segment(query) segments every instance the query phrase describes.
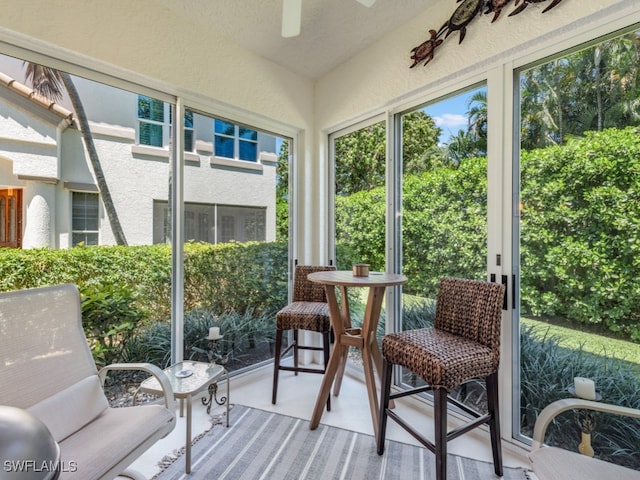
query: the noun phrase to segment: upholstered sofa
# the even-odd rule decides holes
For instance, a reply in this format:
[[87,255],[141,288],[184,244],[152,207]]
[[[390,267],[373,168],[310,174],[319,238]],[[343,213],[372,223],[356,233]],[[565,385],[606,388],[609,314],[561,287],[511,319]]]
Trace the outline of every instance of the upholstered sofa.
[[[113,479],[123,472],[136,458],[160,438],[166,436],[175,426],[175,402],[169,381],[158,367],[148,364],[120,364],[107,366],[98,373],[82,327],[80,298],[77,288],[71,284],[10,292],[0,294],[0,405],[14,406],[25,410],[42,420],[60,446],[61,454],[59,465],[62,479],[92,480],[97,479]],[[111,409],[103,391],[103,383],[108,370],[139,369],[157,376],[164,390],[165,404]]]

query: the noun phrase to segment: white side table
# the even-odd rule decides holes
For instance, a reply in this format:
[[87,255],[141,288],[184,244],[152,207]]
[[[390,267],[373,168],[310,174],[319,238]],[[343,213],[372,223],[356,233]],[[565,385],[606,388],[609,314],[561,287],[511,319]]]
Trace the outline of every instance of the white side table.
[[[192,397],[208,388],[209,398],[203,397],[202,402],[207,408],[207,413],[209,413],[213,401],[220,405],[226,404],[226,426],[229,427],[229,419],[230,387],[228,371],[222,365],[201,362],[185,361],[169,366],[164,371],[169,379],[173,390],[175,399],[180,401],[180,416],[183,417],[183,403],[186,399],[187,408],[186,419],[185,472],[191,473],[192,405]],[[162,389],[155,377],[150,377],[141,383],[139,391],[145,393],[155,395],[162,395]],[[217,400],[217,381],[226,374],[227,388],[227,396]]]

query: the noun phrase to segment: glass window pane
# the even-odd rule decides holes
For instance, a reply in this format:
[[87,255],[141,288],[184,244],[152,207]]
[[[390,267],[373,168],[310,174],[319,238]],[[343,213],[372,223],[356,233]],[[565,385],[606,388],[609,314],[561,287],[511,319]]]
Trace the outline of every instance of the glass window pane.
[[242,160],[254,161],[253,162],[257,161],[257,143],[243,141],[239,141],[239,158]]
[[163,146],[163,126],[161,125],[140,122],[139,126],[140,132],[140,136],[139,143],[143,145],[147,145],[161,147]]
[[235,127],[234,124],[230,123],[221,120],[215,119],[215,133],[224,135],[233,136],[235,131]]
[[[432,326],[438,285],[441,277],[456,277],[480,280],[486,280],[487,236],[487,196],[486,113],[486,86],[475,90],[463,92],[403,114],[401,118],[402,140],[402,270],[409,280],[403,287],[401,329],[408,330]],[[451,396],[474,410],[486,412],[486,387],[483,382],[472,381],[450,392]],[[407,387],[424,386],[424,381],[403,367],[400,382]],[[449,120],[449,126],[442,121],[445,115]]]
[[79,242],[83,242],[87,245],[98,245],[99,215],[99,198],[98,194],[82,192],[72,192],[72,233],[73,245],[77,245]]
[[215,155],[218,156],[228,158],[234,158],[234,139],[225,137],[215,136]]
[[[335,138],[334,142],[335,158],[335,236],[337,269],[342,270],[350,270],[353,263],[368,263],[372,271],[385,271],[385,215],[386,209],[385,190],[385,137],[386,127],[384,121],[366,126],[348,134]],[[362,326],[367,296],[367,288],[350,288],[348,292],[352,326],[357,327]],[[349,355],[349,363],[359,369],[362,368],[362,353],[360,349],[352,349]],[[384,331],[384,307],[378,328],[378,332]]]
[[186,130],[185,128],[184,133],[184,150],[190,152],[194,151],[194,141],[193,143],[194,131],[192,130]]
[[242,127],[239,127],[239,136],[240,138],[250,140],[257,141],[257,131]]
[[184,122],[184,126],[187,128],[193,128],[194,125],[193,120],[193,112],[186,109],[185,113]]
[[138,96],[138,116],[139,118],[162,122],[164,121],[164,102],[159,100],[144,96]]

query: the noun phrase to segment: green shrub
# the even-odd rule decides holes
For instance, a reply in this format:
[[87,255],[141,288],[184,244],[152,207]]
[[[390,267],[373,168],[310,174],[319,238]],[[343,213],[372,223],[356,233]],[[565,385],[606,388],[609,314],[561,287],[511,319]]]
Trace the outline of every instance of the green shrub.
[[[557,316],[597,325],[633,340],[640,340],[640,282],[636,281],[640,274],[640,193],[640,137],[638,127],[584,133],[584,137],[574,138],[562,146],[554,146],[522,153],[521,164],[521,298],[522,314]],[[403,273],[410,279],[404,288],[405,293],[433,297],[440,277],[484,278],[486,270],[487,167],[485,158],[464,159],[459,167],[440,168],[421,175],[404,175],[403,180],[402,242]],[[385,235],[385,188],[375,188],[345,197],[336,198],[336,242],[352,251],[356,260],[370,263],[374,269],[384,269]]]
[[599,132],[586,132],[584,137],[571,139],[566,145],[535,150],[522,153],[522,236],[521,240],[522,278],[521,298],[523,314],[557,316],[574,319],[584,323],[597,324],[613,332],[621,332],[628,338],[640,340],[640,291],[638,259],[640,255],[640,208],[640,137],[638,127],[623,129],[610,129]]
[[[103,365],[111,360],[120,361],[127,355],[132,361],[152,355],[156,358],[170,356],[170,342],[153,345],[127,345],[134,333],[147,322],[155,321],[168,326],[171,313],[171,249],[167,244],[129,247],[115,246],[83,247],[57,250],[43,249],[21,250],[1,249],[0,276],[0,292],[69,282],[76,284],[83,295],[83,322],[98,365]],[[249,242],[224,244],[190,243],[185,245],[185,273],[184,306],[186,312],[199,309],[222,312],[238,312],[241,316],[249,312],[257,318],[270,315],[287,303],[288,280],[287,275],[288,244],[284,242]],[[151,329],[152,334],[161,334],[165,331],[156,324]]]
[[244,312],[250,308],[259,313],[268,313],[277,311],[287,303],[287,285],[288,246],[287,242],[254,242],[238,243],[232,242],[214,245],[206,243],[192,243],[185,245],[185,294],[185,311],[200,308],[206,308],[218,311],[229,311]]
[[134,293],[126,286],[105,284],[106,285],[88,285],[81,292],[81,302],[83,325],[84,330],[90,345],[93,357],[98,367],[124,361],[122,353],[133,336],[136,329],[144,318],[144,312],[134,306]]
[[[486,158],[466,159],[459,168],[442,168],[419,175],[406,175],[403,179],[403,273],[410,279],[404,287],[405,293],[430,297],[435,295],[439,279],[444,276],[454,276],[470,278],[482,278],[486,269],[486,183]],[[374,270],[384,270],[385,234],[385,188],[376,188],[369,191],[362,191],[348,197],[336,197],[336,240],[343,246],[352,250],[358,260],[370,264]]]

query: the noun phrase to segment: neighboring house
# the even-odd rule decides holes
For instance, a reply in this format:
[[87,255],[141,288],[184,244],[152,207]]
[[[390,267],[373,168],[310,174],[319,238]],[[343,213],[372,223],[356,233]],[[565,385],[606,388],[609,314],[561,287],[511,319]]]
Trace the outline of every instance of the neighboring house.
[[[29,248],[45,247],[66,248],[82,243],[86,245],[107,245],[115,243],[84,146],[72,112],[60,105],[41,98],[29,88],[0,72],[0,247]],[[275,239],[276,138],[239,125],[186,111],[185,120],[184,188],[184,209],[185,240],[200,240],[212,243]],[[170,105],[161,101],[82,79],[74,78],[90,122],[95,144],[116,211],[129,245],[160,243],[168,240],[169,144],[171,124]]]

